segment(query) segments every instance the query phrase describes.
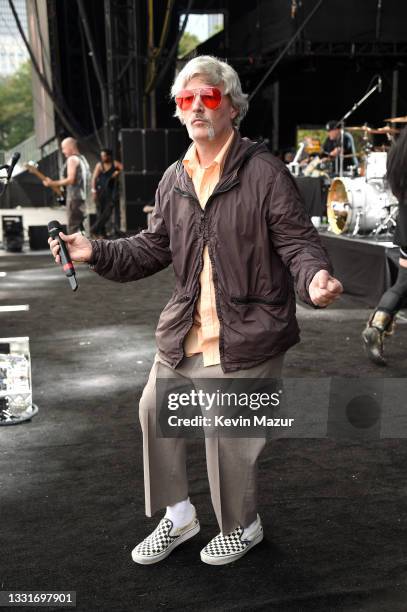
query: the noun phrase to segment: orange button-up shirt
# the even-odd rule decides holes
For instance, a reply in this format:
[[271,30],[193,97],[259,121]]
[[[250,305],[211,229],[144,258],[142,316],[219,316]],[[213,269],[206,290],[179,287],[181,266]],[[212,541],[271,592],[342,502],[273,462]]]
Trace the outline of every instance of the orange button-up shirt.
[[[196,303],[193,326],[187,335],[184,342],[184,351],[187,357],[199,353],[203,353],[203,365],[208,366],[220,363],[219,343],[219,322],[216,309],[215,290],[212,275],[212,268],[207,245],[205,245],[203,253],[203,266],[200,276],[200,294]],[[201,167],[195,145],[191,146],[183,160],[184,166],[193,182],[200,205],[204,209],[207,201],[221,177],[226,156],[234,135],[233,130],[229,138],[208,168]]]

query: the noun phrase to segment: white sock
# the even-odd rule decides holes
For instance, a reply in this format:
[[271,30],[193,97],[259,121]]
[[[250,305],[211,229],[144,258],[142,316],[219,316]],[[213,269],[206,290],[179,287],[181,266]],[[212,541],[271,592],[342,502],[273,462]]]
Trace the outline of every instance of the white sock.
[[189,497],[187,499],[177,503],[171,506],[167,506],[165,517],[171,520],[175,528],[185,527],[184,526],[191,522],[195,514],[195,508],[191,503]]
[[242,540],[247,539],[251,539],[254,534],[258,529],[260,524],[260,519],[259,515],[257,515],[256,520],[251,523],[250,525],[245,528],[241,537]]

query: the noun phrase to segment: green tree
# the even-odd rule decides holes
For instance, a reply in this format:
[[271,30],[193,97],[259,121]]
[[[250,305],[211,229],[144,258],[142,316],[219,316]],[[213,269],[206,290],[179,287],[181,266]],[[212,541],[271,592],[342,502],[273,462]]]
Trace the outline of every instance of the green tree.
[[215,36],[215,35],[224,30],[224,26],[220,24],[217,24],[214,28],[212,33],[211,36]]
[[0,150],[7,150],[29,137],[34,132],[32,87],[31,78],[31,66],[29,61],[26,61],[12,76],[0,78]]
[[201,41],[199,40],[197,36],[189,33],[185,31],[182,36],[179,43],[178,50],[178,57],[181,58],[188,54],[199,45]]

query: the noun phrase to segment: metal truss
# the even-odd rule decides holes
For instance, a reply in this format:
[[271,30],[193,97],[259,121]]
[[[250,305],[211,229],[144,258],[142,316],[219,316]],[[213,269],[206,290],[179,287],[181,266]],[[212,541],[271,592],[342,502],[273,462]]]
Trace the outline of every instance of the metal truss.
[[141,127],[141,77],[139,47],[138,37],[140,32],[139,15],[139,2],[135,0],[104,0],[106,51],[106,65],[107,87],[110,139],[112,147],[117,140],[117,129],[120,124],[130,127]]
[[289,51],[287,55],[294,56],[326,56],[363,57],[369,57],[373,56],[388,57],[407,57],[407,43],[379,42],[312,42],[308,40],[298,40]]

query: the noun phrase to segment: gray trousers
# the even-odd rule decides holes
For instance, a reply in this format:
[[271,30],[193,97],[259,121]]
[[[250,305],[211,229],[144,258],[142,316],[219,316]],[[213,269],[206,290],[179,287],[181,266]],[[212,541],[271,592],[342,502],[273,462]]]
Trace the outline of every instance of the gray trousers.
[[[141,398],[139,408],[139,414],[143,435],[143,456],[146,515],[151,516],[160,509],[186,499],[188,495],[188,486],[186,464],[186,439],[156,437],[156,377],[198,379],[209,378],[275,378],[280,377],[284,358],[282,354],[250,369],[227,373],[223,372],[220,365],[203,367],[202,354],[185,358],[175,370],[171,368],[157,355]],[[266,438],[234,438],[217,436],[205,438],[207,470],[213,508],[221,531],[225,534],[232,532],[239,524],[245,528],[257,518],[257,464],[258,458],[266,443]]]
[[68,234],[75,233],[82,230],[83,224],[85,217],[85,201],[78,199],[69,199],[67,202],[67,228]]

